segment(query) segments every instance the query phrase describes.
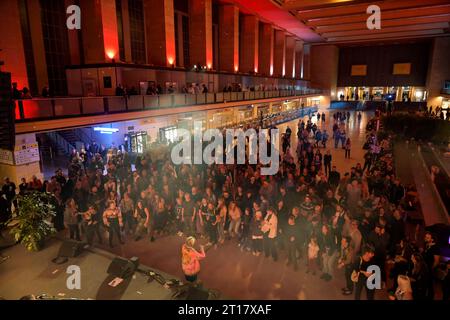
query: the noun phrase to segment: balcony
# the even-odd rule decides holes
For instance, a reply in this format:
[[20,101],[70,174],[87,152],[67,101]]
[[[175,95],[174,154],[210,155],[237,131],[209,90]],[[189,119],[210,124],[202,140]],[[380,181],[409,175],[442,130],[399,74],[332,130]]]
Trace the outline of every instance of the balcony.
[[196,94],[187,94],[141,95],[130,96],[126,98],[118,96],[92,97],[59,98],[21,100],[15,101],[16,122],[22,122],[51,119],[56,119],[85,116],[110,114],[127,112],[151,110],[159,110],[169,108],[234,102],[258,100],[274,98],[293,97],[321,94],[321,91],[316,89],[304,89],[302,90],[258,91],[234,92],[227,92]]

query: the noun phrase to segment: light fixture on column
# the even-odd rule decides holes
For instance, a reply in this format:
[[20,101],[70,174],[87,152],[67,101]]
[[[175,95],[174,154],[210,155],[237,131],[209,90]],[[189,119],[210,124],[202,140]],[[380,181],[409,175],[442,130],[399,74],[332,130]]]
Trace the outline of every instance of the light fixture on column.
[[115,61],[115,52],[111,50],[108,50],[106,53],[107,57],[114,63]]
[[170,56],[167,60],[171,68],[174,68],[174,59],[171,57]]

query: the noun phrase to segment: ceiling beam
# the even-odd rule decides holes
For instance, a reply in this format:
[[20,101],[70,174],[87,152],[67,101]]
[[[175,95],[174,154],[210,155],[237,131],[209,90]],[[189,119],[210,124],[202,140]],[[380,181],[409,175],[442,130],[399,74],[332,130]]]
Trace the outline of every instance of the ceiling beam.
[[[418,17],[437,15],[448,14],[450,13],[450,4],[446,5],[438,6],[426,9],[419,8],[403,10],[398,10],[386,12],[381,12],[381,23],[383,26],[383,20],[388,19],[402,19]],[[323,26],[327,26],[338,25],[346,23],[350,23],[367,22],[368,14],[356,14],[358,15],[343,16],[339,16],[331,18],[324,18],[312,19],[305,21],[301,20],[308,26],[314,27]]]
[[368,30],[370,29],[361,30],[341,31],[324,33],[320,35],[328,39],[329,38],[345,36],[372,35],[370,34],[383,34],[403,32],[410,31],[433,30],[440,29],[445,29],[449,27],[449,22],[441,22],[439,23],[432,23],[421,25],[411,25],[399,26],[387,28],[383,28],[379,30]]
[[[300,10],[296,13],[298,17],[303,20],[341,16],[346,16],[356,14],[366,14],[368,4],[362,4],[355,5],[349,4],[351,5],[344,5],[334,8],[325,8],[318,10]],[[399,0],[395,1],[373,1],[369,4],[379,5],[382,14],[394,10],[404,10],[416,8],[425,8],[449,4],[449,0],[429,0],[421,2],[409,0]]]
[[287,10],[292,11],[304,10],[308,9],[311,10],[334,7],[338,7],[344,5],[348,5],[375,2],[372,0],[285,0],[282,7]]
[[[450,13],[446,14],[411,18],[401,19],[382,19],[382,27],[390,27],[408,25],[415,25],[438,22],[450,22]],[[363,30],[367,29],[366,23],[365,22],[343,24],[328,26],[321,26],[315,27],[315,31],[321,34],[329,32],[341,31],[352,30]]]
[[393,33],[391,34],[373,34],[363,35],[349,36],[335,37],[327,39],[327,42],[350,41],[354,40],[357,41],[363,41],[371,39],[375,40],[376,39],[400,38],[405,37],[428,36],[431,36],[441,35],[445,32],[441,29],[436,29],[434,30],[410,31]]

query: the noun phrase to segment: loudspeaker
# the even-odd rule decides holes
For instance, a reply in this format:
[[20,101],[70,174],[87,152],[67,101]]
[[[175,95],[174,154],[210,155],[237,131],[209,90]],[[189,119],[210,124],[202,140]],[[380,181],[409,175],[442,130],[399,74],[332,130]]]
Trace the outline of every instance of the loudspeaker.
[[76,257],[81,254],[82,251],[84,246],[84,243],[79,241],[73,240],[64,240],[64,241],[61,246],[58,255],[58,257],[65,257],[69,258]]
[[112,260],[107,270],[107,273],[116,277],[120,278],[125,279],[133,275],[137,268],[140,261],[136,258],[132,258],[132,260],[128,260],[120,257],[117,257]]

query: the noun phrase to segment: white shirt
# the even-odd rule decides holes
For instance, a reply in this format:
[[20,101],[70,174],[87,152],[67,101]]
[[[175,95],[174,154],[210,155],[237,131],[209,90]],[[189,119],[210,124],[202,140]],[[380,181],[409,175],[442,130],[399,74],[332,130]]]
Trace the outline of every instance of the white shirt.
[[276,215],[274,214],[267,214],[264,219],[264,225],[263,230],[267,230],[263,232],[267,233],[268,231],[268,238],[274,239],[277,235],[277,226],[278,220]]

